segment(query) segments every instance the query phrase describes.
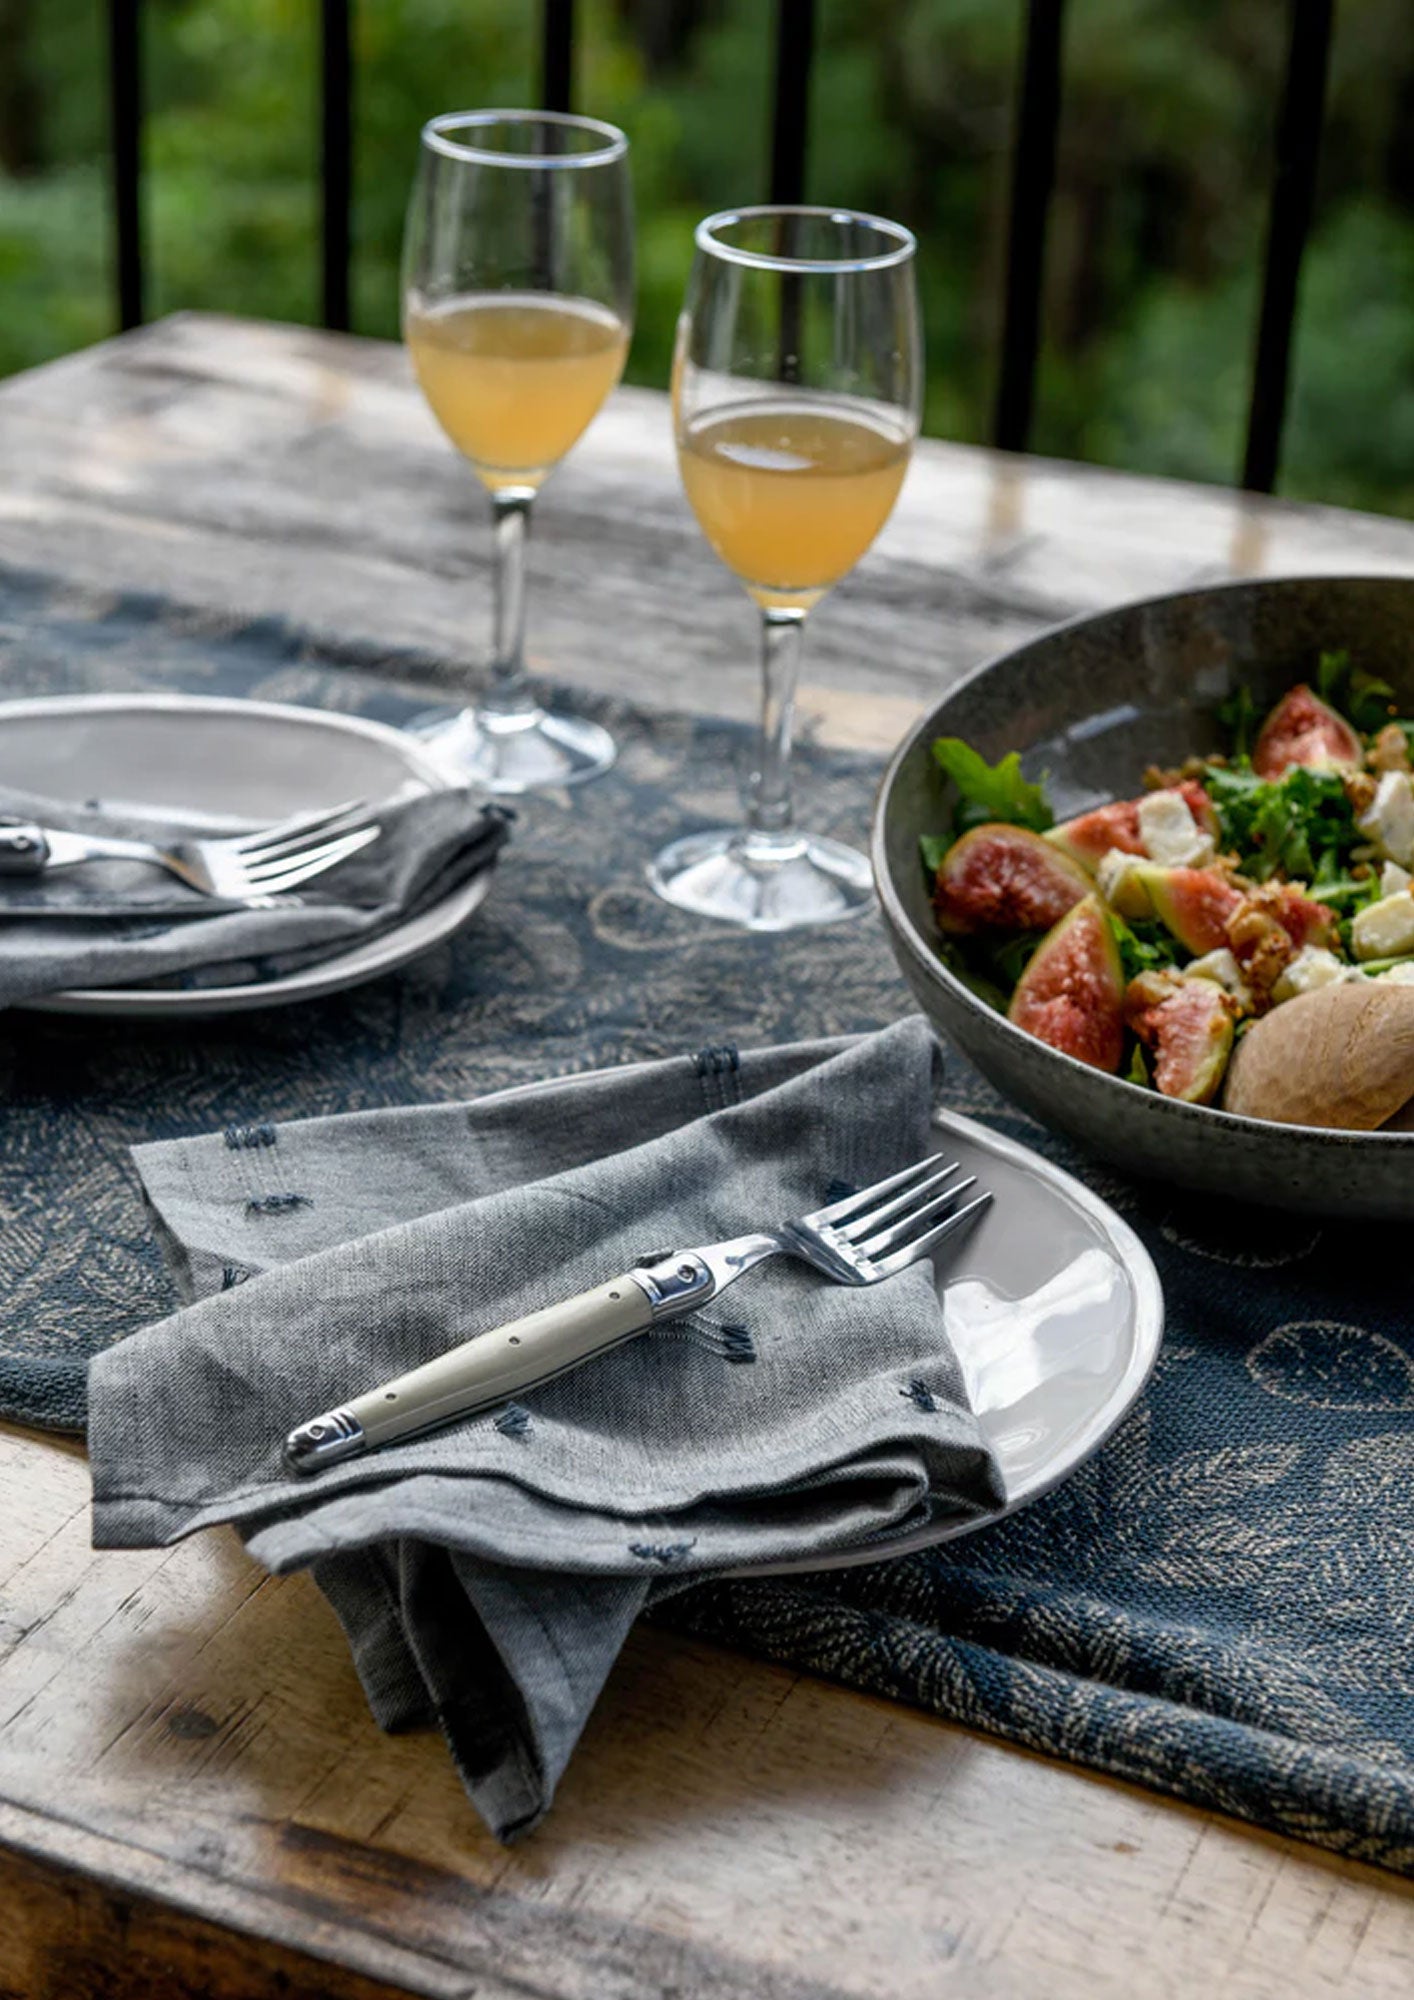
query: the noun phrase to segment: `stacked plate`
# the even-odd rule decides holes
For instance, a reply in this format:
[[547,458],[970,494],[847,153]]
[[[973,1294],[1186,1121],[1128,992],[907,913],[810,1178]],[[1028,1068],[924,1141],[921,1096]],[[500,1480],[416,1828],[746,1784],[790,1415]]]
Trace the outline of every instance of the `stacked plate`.
[[[243,699],[150,694],[34,698],[0,705],[0,795],[9,786],[79,805],[98,797],[117,812],[156,822],[185,821],[196,831],[212,834],[240,832],[353,798],[386,801],[441,789],[446,780],[414,738],[362,718]],[[489,869],[462,884],[442,901],[375,938],[299,972],[251,984],[190,990],[139,987],[65,991],[31,1004],[46,1011],[100,1015],[158,1016],[224,1013],[308,999],[355,985],[399,966],[458,930],[489,893]]]

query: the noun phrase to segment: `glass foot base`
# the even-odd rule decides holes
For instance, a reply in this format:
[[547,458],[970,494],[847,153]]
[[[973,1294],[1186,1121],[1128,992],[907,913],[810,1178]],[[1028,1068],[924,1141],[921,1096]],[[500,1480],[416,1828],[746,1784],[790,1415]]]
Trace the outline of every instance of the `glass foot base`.
[[476,785],[495,794],[516,794],[571,785],[599,776],[613,764],[616,754],[615,740],[601,726],[585,719],[536,709],[508,716],[469,708],[458,712],[439,711],[414,719],[408,732],[418,737],[433,761],[457,782]]
[[835,841],[798,835],[786,838],[749,835],[739,830],[723,830],[688,836],[664,848],[647,867],[649,883],[662,898],[684,909],[755,931],[775,931],[838,922],[858,915],[874,904],[870,866],[863,855]]

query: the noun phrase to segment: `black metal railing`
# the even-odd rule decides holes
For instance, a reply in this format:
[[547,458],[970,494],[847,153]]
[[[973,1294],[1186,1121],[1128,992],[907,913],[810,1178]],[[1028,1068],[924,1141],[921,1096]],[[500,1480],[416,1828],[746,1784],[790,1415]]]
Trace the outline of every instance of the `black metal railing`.
[[[1291,350],[1301,266],[1312,221],[1333,22],[1333,0],[1289,0],[1289,40],[1279,116],[1241,484],[1252,491],[1273,491],[1288,401]],[[1004,450],[1026,450],[1032,432],[1043,318],[1046,243],[1062,109],[1065,0],[1024,0],[1026,12],[1011,160],[1009,222],[993,442]],[[351,0],[321,0],[322,302],[324,324],[344,330],[350,323],[351,196],[354,69],[351,50]],[[108,0],[117,315],[123,330],[142,323],[144,296],[141,45],[140,0]],[[804,197],[816,0],[777,0],[768,199],[791,203]],[[573,107],[575,0],[542,0],[541,101],[548,110]]]

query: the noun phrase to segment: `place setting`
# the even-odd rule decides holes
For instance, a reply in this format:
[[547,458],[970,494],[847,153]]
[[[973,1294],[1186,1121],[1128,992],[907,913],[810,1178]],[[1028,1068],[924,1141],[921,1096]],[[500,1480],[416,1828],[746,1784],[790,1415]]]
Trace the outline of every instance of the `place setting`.
[[[923,335],[910,230],[854,210],[784,204],[724,210],[698,223],[665,416],[691,517],[761,618],[758,725],[685,723],[673,706],[607,709],[527,671],[526,544],[535,498],[618,385],[633,334],[634,232],[628,139],[598,119],[491,109],[434,117],[423,130],[404,250],[403,333],[417,390],[485,493],[495,566],[489,663],[465,706],[428,707],[414,661],[386,657],[378,711],[192,690],[220,641],[166,631],[160,690],[28,694],[0,705],[0,1007],[14,1009],[11,1228],[43,1238],[0,1335],[0,1414],[86,1435],[95,1549],[152,1550],[222,1528],[270,1575],[308,1574],[333,1614],[378,1727],[439,1732],[476,1814],[502,1842],[540,1826],[639,1621],[787,1662],[1226,1814],[1407,1872],[1414,1845],[1414,1739],[1395,1695],[1413,1382],[1389,1227],[1411,1212],[1414,1082],[1414,585],[1401,578],[1257,580],[1188,590],[1057,627],[938,687],[890,761],[793,739],[807,620],[868,554],[901,494],[923,415]],[[738,765],[742,823],[701,825],[681,800]],[[338,649],[292,632],[270,645],[339,680]],[[631,937],[601,916],[616,895],[659,913],[664,929]],[[867,847],[817,828],[827,805],[872,828]],[[1319,1244],[1339,1227],[1358,1252],[1332,1270]]]

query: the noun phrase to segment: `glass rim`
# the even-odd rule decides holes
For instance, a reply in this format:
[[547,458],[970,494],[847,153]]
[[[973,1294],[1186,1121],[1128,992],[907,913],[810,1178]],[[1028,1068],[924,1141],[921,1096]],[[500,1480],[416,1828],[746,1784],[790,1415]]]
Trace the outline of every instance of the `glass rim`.
[[[696,247],[705,254],[751,268],[781,272],[840,274],[894,268],[916,255],[917,239],[905,226],[867,212],[838,207],[798,204],[763,204],[715,212],[698,223],[694,232]],[[890,240],[894,246],[875,255],[829,258],[797,258],[747,250],[723,241],[717,232],[735,224],[778,217],[796,217],[864,225]]]
[[[442,156],[473,164],[540,170],[548,168],[578,168],[609,164],[626,156],[629,143],[626,133],[608,122],[575,114],[516,108],[441,113],[425,122],[420,133],[423,145]],[[605,142],[600,146],[569,154],[522,154],[463,143],[448,136],[450,132],[502,124],[538,124],[565,128],[591,134]]]

